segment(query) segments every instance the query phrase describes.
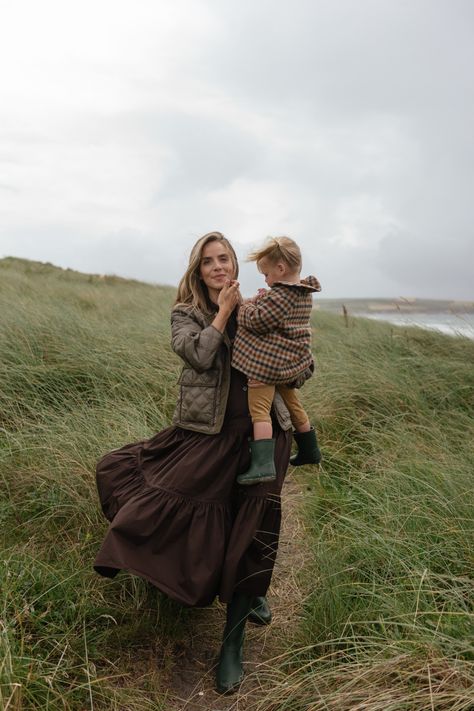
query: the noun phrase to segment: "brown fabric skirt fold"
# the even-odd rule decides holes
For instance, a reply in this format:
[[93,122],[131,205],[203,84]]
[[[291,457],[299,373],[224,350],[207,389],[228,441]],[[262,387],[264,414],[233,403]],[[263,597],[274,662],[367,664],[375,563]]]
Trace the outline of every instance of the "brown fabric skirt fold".
[[94,567],[103,576],[114,577],[121,568],[143,577],[171,597],[188,606],[203,606],[211,604],[217,594],[223,602],[229,602],[235,589],[253,595],[265,595],[269,585],[277,550],[281,516],[280,493],[288,461],[291,444],[291,433],[282,431],[275,422],[276,454],[277,482],[241,488],[235,482],[237,475],[247,469],[249,464],[248,439],[252,431],[250,418],[246,416],[227,420],[221,434],[205,435],[173,427],[167,428],[150,439],[123,447],[104,456],[97,465],[97,483],[102,509],[111,523],[95,560]]

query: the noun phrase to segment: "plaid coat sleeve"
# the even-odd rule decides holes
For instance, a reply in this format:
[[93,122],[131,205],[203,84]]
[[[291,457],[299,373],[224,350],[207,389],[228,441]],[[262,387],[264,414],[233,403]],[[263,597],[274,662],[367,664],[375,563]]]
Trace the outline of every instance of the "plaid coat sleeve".
[[283,321],[286,315],[291,296],[286,290],[271,290],[263,295],[255,302],[248,302],[241,305],[238,314],[238,324],[253,333],[261,335],[269,333],[276,329]]

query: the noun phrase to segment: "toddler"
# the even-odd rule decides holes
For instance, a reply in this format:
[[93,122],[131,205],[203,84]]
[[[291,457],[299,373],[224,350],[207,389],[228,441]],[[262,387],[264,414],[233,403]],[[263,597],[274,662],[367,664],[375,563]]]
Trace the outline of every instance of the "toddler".
[[249,470],[237,477],[237,481],[245,486],[275,479],[273,431],[270,412],[275,390],[281,395],[289,411],[299,452],[289,460],[292,465],[320,463],[321,457],[314,428],[310,425],[308,417],[300,402],[295,388],[300,387],[313,372],[314,366],[310,345],[311,341],[310,317],[312,308],[312,293],[322,290],[318,281],[313,275],[300,280],[302,262],[300,249],[294,241],[287,237],[269,238],[263,247],[249,255],[248,261],[255,261],[259,270],[265,277],[269,290],[259,290],[259,294],[241,304],[238,315],[238,328],[233,348],[232,365],[247,375],[249,407],[253,425],[253,440],[251,444],[251,464]]

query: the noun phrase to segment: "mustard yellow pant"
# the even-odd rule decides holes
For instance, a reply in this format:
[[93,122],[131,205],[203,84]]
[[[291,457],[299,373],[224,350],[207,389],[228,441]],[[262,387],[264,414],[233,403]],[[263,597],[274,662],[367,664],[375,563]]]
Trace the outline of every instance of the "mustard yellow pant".
[[275,390],[280,394],[290,414],[291,421],[294,428],[297,429],[308,422],[308,416],[300,402],[296,389],[281,385],[269,385],[264,384],[248,388],[248,401],[251,418],[253,423],[264,422],[271,423],[270,412],[275,392]]

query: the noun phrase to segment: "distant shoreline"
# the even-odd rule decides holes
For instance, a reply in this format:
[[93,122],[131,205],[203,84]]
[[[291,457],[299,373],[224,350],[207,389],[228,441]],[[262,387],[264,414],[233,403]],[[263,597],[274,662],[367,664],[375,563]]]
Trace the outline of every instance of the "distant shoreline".
[[314,308],[334,313],[342,312],[344,306],[348,313],[355,315],[378,314],[466,314],[474,313],[474,301],[460,300],[449,300],[406,298],[393,299],[373,298],[366,298],[330,299],[318,298],[314,304]]
[[[474,341],[474,308],[467,310],[465,302],[462,303],[463,308],[454,309],[452,301],[450,308],[437,310],[425,308],[378,308],[381,302],[365,302],[367,307],[364,311],[359,301],[355,309],[352,301],[338,302],[335,299],[328,309],[325,304],[316,304],[316,310],[342,316],[357,318],[366,318],[372,320],[381,321],[399,327],[416,327],[452,336],[466,337]],[[369,309],[369,303],[373,307]],[[393,301],[389,304],[393,306]]]

